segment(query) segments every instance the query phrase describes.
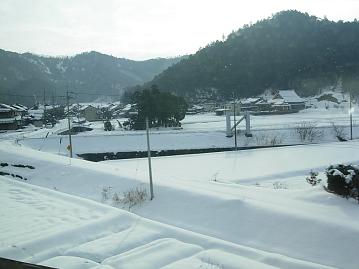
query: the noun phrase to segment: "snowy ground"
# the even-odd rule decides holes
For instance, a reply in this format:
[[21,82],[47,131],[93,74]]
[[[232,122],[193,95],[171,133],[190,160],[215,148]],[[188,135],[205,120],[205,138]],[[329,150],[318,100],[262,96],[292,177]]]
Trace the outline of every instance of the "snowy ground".
[[[319,171],[331,163],[351,162],[358,163],[357,151],[359,142],[334,143],[270,149],[157,158],[153,159],[155,191],[155,199],[133,208],[134,215],[119,209],[98,204],[102,202],[122,208],[122,204],[113,204],[111,198],[114,192],[121,196],[123,192],[137,187],[148,189],[147,167],[144,160],[129,160],[94,163],[60,156],[38,151],[8,142],[1,142],[0,148],[1,161],[9,164],[0,170],[25,177],[27,183],[42,186],[53,190],[47,190],[22,183],[11,177],[1,178],[0,187],[3,194],[0,198],[0,203],[7,205],[1,209],[0,230],[6,230],[1,236],[0,256],[15,258],[52,265],[76,262],[83,263],[76,268],[92,268],[95,262],[118,268],[270,268],[322,268],[326,266],[336,268],[356,268],[359,261],[356,248],[359,244],[359,206],[352,200],[347,200],[325,192],[322,186],[311,187],[304,179],[312,169]],[[142,228],[133,234],[137,239],[125,240],[124,245],[138,242],[121,249],[123,237],[127,238],[126,231],[136,229],[139,218]],[[103,200],[103,189],[112,188],[109,200]],[[15,167],[11,164],[33,165],[35,169]],[[93,200],[93,202],[60,193],[66,193]],[[24,219],[18,220],[24,212],[29,212]]]
[[[199,181],[203,182],[214,181],[221,183],[237,183],[243,185],[261,185],[267,182],[271,183],[276,182],[289,181],[291,186],[293,182],[293,177],[298,177],[301,182],[305,183],[304,178],[308,175],[310,170],[317,171],[323,171],[331,164],[355,162],[353,163],[359,163],[359,155],[354,154],[359,148],[359,142],[332,143],[273,148],[269,148],[258,150],[249,150],[234,152],[222,152],[202,154],[184,155],[152,158],[152,168],[154,177],[166,181],[174,180],[187,181]],[[115,166],[121,171],[121,175],[137,179],[146,178],[148,174],[148,163],[147,158],[137,159],[107,161],[104,162]],[[300,184],[306,187],[309,187],[305,184]]]
[[[359,141],[327,143],[336,139],[331,122],[342,127],[347,139],[349,135],[349,119],[347,108],[331,109],[309,109],[295,114],[251,117],[253,138],[244,138],[243,133],[239,137],[239,146],[271,144],[272,138],[278,138],[280,144],[300,143],[295,128],[301,121],[315,122],[322,135],[313,141],[321,144],[266,149],[152,158],[155,199],[129,209],[127,205],[113,201],[114,196],[122,198],[124,193],[134,189],[148,190],[148,169],[146,159],[138,159],[93,163],[78,159],[66,158],[67,136],[57,135],[66,128],[66,120],[51,129],[29,127],[19,132],[0,133],[1,172],[11,174],[0,178],[0,204],[0,256],[63,268],[204,268],[211,269],[248,268],[358,268],[359,260],[356,249],[359,244],[359,208],[356,202],[327,193],[323,188],[325,181],[324,169],[332,163],[359,163]],[[186,116],[182,129],[151,129],[151,145],[153,150],[223,147],[233,147],[233,138],[225,138],[225,118],[209,114]],[[125,131],[120,129],[104,133],[102,122],[92,123],[93,131],[73,136],[74,153],[130,151],[146,151],[146,140],[144,131]],[[318,171],[323,184],[313,187],[304,180],[311,170]],[[354,113],[354,138],[359,138],[359,117]],[[32,165],[34,169],[17,165]]]
[[192,268],[261,268],[265,269],[276,268],[330,268],[307,262],[238,245],[148,220],[119,209],[102,205],[83,199],[0,177],[0,187],[3,193],[0,199],[2,205],[0,225],[2,232],[0,236],[0,256],[60,268],[70,269],[80,268],[133,268],[154,269],[165,268],[169,269]]

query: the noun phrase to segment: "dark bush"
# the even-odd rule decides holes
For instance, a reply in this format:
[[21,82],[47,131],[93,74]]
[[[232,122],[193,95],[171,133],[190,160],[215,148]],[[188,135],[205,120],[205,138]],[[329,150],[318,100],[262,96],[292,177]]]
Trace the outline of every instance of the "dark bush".
[[359,183],[359,167],[352,165],[346,165],[341,164],[337,165],[333,165],[328,167],[326,171],[327,179],[327,189],[332,192],[347,198],[351,197],[355,199],[359,199],[358,193]]
[[105,121],[104,126],[104,130],[107,131],[112,131],[113,129],[113,127],[110,121]]

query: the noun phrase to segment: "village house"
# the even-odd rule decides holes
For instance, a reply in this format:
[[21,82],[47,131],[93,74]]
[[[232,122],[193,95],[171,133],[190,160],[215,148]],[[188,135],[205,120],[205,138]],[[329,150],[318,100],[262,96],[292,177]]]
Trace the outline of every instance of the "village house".
[[[298,112],[301,110],[305,109],[305,101],[303,98],[299,97],[295,91],[296,90],[279,90],[273,95],[273,100],[278,100],[282,100],[283,101],[281,105],[284,110],[286,106],[285,104],[289,105],[289,108],[290,112]],[[279,105],[279,101],[275,103]]]
[[250,98],[244,99],[240,101],[240,107],[241,111],[248,111],[253,112],[251,111],[256,111],[260,110],[260,108],[258,104],[259,103],[264,100],[260,97],[256,97],[254,98]]
[[202,106],[196,105],[192,105],[194,106],[189,107],[186,112],[187,115],[192,115],[196,114],[201,113],[205,110],[204,109]]
[[54,109],[54,107],[55,106],[38,104],[34,106],[27,111],[29,120],[29,122],[35,126],[36,127],[43,127],[43,126],[45,123],[44,119],[45,111],[48,111]]
[[119,116],[123,117],[128,118],[137,114],[138,114],[137,109],[137,105],[135,104],[127,104],[122,110],[120,114],[119,112]]
[[92,121],[96,121],[100,120],[99,109],[91,105],[85,105],[87,106],[80,107],[79,110],[80,117],[82,117],[86,119],[86,120],[90,122]]
[[205,102],[198,103],[196,104],[203,108],[203,112],[214,112],[218,107],[218,102],[207,102],[209,101]]
[[0,104],[0,130],[15,130],[21,128],[21,115],[18,115],[18,111],[14,108],[11,106],[4,104]]

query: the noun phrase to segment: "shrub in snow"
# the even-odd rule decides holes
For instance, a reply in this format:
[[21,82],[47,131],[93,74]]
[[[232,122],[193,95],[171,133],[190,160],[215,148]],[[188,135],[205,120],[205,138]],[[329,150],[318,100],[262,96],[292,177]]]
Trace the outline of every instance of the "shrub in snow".
[[115,192],[112,198],[113,204],[114,206],[118,206],[121,202],[121,200],[116,192]]
[[141,205],[147,198],[147,193],[146,189],[142,188],[133,188],[135,189],[131,189],[123,193],[123,198],[121,199],[121,203],[125,205],[124,206],[128,207],[128,210],[131,210],[131,208],[137,205]]
[[265,133],[261,134],[255,135],[256,142],[258,146],[273,146],[281,144],[283,142],[283,138],[280,134],[272,133]]
[[112,131],[113,129],[113,127],[110,121],[105,121],[104,126],[104,130],[107,131]]
[[313,186],[315,186],[322,181],[320,180],[322,179],[317,178],[318,174],[317,172],[311,171],[310,172],[309,177],[306,178],[306,181]]
[[119,207],[126,208],[130,211],[134,206],[141,205],[147,198],[147,193],[146,189],[142,188],[134,188],[124,192],[123,193],[121,197],[117,192],[112,193],[112,189],[113,188],[109,187],[107,188],[103,188],[102,195],[102,200],[103,202],[107,201],[111,196],[112,198],[112,205],[116,207]]
[[206,259],[204,259],[202,260],[203,264],[201,264],[199,268],[202,269],[224,269],[223,265],[220,264],[216,262],[210,258]]
[[332,122],[331,124],[333,129],[334,136],[340,141],[346,141],[347,139],[347,135],[343,126],[339,126]]
[[359,200],[358,190],[359,184],[359,167],[352,165],[346,165],[340,164],[338,165],[333,165],[328,167],[326,171],[327,179],[327,189],[332,192],[347,198],[351,197]]
[[102,191],[101,192],[102,199],[101,200],[102,202],[106,202],[111,196],[112,191],[112,187],[108,186],[110,187],[103,187]]
[[317,139],[321,138],[323,134],[322,131],[317,128],[317,124],[315,122],[303,121],[296,126],[295,131],[298,135],[301,142],[312,142]]

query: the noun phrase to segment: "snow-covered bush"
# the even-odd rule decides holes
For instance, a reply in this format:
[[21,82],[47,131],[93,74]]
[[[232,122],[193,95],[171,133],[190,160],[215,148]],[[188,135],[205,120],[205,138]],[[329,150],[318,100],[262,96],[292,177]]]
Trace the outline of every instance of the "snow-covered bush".
[[261,134],[255,135],[257,146],[273,146],[281,144],[283,142],[283,138],[280,134],[274,133],[265,133]]
[[121,200],[116,192],[115,192],[112,198],[112,201],[114,206],[118,206],[121,202]]
[[321,130],[317,128],[317,124],[314,122],[307,121],[303,121],[296,126],[295,130],[298,135],[301,142],[312,142],[317,139],[321,138],[323,134]]
[[114,127],[110,121],[105,121],[104,124],[104,130],[106,131],[110,131],[114,130]]
[[322,181],[320,180],[322,179],[317,178],[318,174],[318,172],[312,171],[310,171],[309,175],[310,176],[306,178],[306,181],[313,186],[315,186]]
[[351,197],[359,200],[358,190],[359,186],[359,167],[354,165],[346,165],[340,164],[338,165],[332,165],[328,167],[326,171],[327,179],[327,189],[332,192],[347,198]]
[[147,193],[146,189],[142,188],[133,188],[135,189],[131,189],[123,193],[123,199],[122,197],[121,202],[124,206],[128,207],[128,210],[131,210],[131,208],[137,205],[141,205],[147,198]]
[[199,268],[200,269],[224,269],[223,265],[220,264],[214,261],[213,259],[209,258],[208,259],[204,259],[201,261],[205,264],[201,264]]
[[346,133],[344,128],[345,127],[341,126],[336,125],[333,121],[331,124],[333,129],[333,133],[336,138],[340,141],[344,141],[347,140],[347,133]]

